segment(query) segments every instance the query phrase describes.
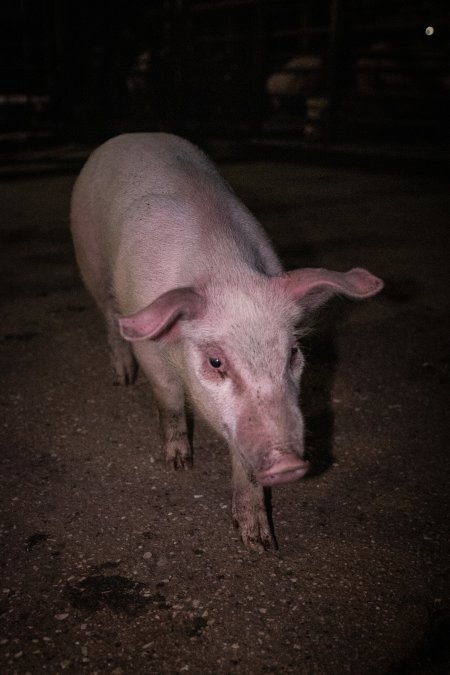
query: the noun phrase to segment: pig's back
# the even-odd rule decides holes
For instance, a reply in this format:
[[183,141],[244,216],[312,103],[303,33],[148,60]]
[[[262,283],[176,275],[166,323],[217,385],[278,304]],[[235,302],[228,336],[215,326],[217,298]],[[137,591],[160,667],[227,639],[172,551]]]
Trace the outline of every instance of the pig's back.
[[158,133],[137,133],[122,135],[109,140],[92,153],[81,173],[74,191],[74,202],[79,191],[84,204],[88,203],[91,215],[99,222],[107,221],[109,227],[123,225],[142,213],[143,201],[162,196],[178,197],[183,199],[200,197],[204,189],[210,187],[208,191],[221,190],[225,186],[214,166],[202,152],[183,139],[170,134]]
[[[91,155],[75,185],[72,206],[72,225],[79,264],[88,286],[99,285],[98,269],[108,277],[109,288],[113,287],[122,311],[133,311],[163,292],[177,286],[207,283],[213,275],[215,283],[235,275],[249,266],[263,273],[278,274],[281,267],[264,233],[257,222],[239,201],[204,154],[185,140],[169,134],[123,134],[106,142]],[[89,276],[96,278],[90,284]]]

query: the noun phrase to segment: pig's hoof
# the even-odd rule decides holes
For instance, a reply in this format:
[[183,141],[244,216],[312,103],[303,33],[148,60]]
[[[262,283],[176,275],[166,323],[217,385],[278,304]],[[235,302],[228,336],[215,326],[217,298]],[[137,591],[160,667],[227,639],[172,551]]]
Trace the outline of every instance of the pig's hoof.
[[251,550],[261,552],[276,546],[270,529],[266,513],[263,512],[251,517],[247,517],[238,519],[234,516],[234,524],[240,531],[241,538],[244,545]]
[[165,452],[166,460],[167,464],[171,465],[175,470],[182,469],[191,468],[193,463],[192,451],[188,442],[179,441],[175,441],[167,444]]
[[137,375],[137,364],[134,358],[130,356],[129,359],[114,363],[114,375],[113,384],[117,386],[126,386],[134,383]]

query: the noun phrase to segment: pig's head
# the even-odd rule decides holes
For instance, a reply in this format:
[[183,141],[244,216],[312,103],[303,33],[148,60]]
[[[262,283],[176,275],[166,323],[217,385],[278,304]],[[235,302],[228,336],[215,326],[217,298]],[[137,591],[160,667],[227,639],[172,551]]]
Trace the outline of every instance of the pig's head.
[[304,316],[324,303],[334,294],[341,294],[354,299],[368,298],[382,289],[382,282],[364,269],[341,273],[320,269],[300,269],[275,278],[255,274],[220,286],[212,285],[202,288],[177,288],[162,295],[147,307],[133,315],[119,318],[120,330],[126,340],[162,340],[177,346],[173,352],[176,365],[193,401],[208,421],[242,457],[260,484],[269,485],[297,480],[307,472],[308,464],[303,458],[303,420],[298,405],[300,379],[303,366],[303,357],[296,339],[296,329]]

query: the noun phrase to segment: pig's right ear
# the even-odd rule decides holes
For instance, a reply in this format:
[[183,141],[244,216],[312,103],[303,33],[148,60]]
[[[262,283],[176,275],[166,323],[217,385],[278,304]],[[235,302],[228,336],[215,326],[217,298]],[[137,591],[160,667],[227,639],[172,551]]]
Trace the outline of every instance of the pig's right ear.
[[303,268],[286,273],[282,278],[285,289],[290,297],[302,307],[306,312],[314,310],[322,305],[334,295],[342,295],[355,300],[368,298],[378,293],[383,287],[383,281],[362,268],[355,268],[345,273],[319,268]]
[[179,320],[190,320],[200,318],[205,308],[205,299],[192,288],[186,287],[169,291],[160,296],[152,303],[143,309],[131,315],[118,317],[120,332],[123,338],[129,341],[140,341],[150,339],[169,338],[175,336]]

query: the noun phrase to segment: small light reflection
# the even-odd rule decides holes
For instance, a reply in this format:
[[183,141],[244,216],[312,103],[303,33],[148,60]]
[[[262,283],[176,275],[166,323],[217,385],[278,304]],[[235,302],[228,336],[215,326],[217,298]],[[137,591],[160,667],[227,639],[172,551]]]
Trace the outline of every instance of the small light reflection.
[[435,30],[433,26],[427,26],[425,30],[425,34],[428,36],[432,36],[434,34]]

